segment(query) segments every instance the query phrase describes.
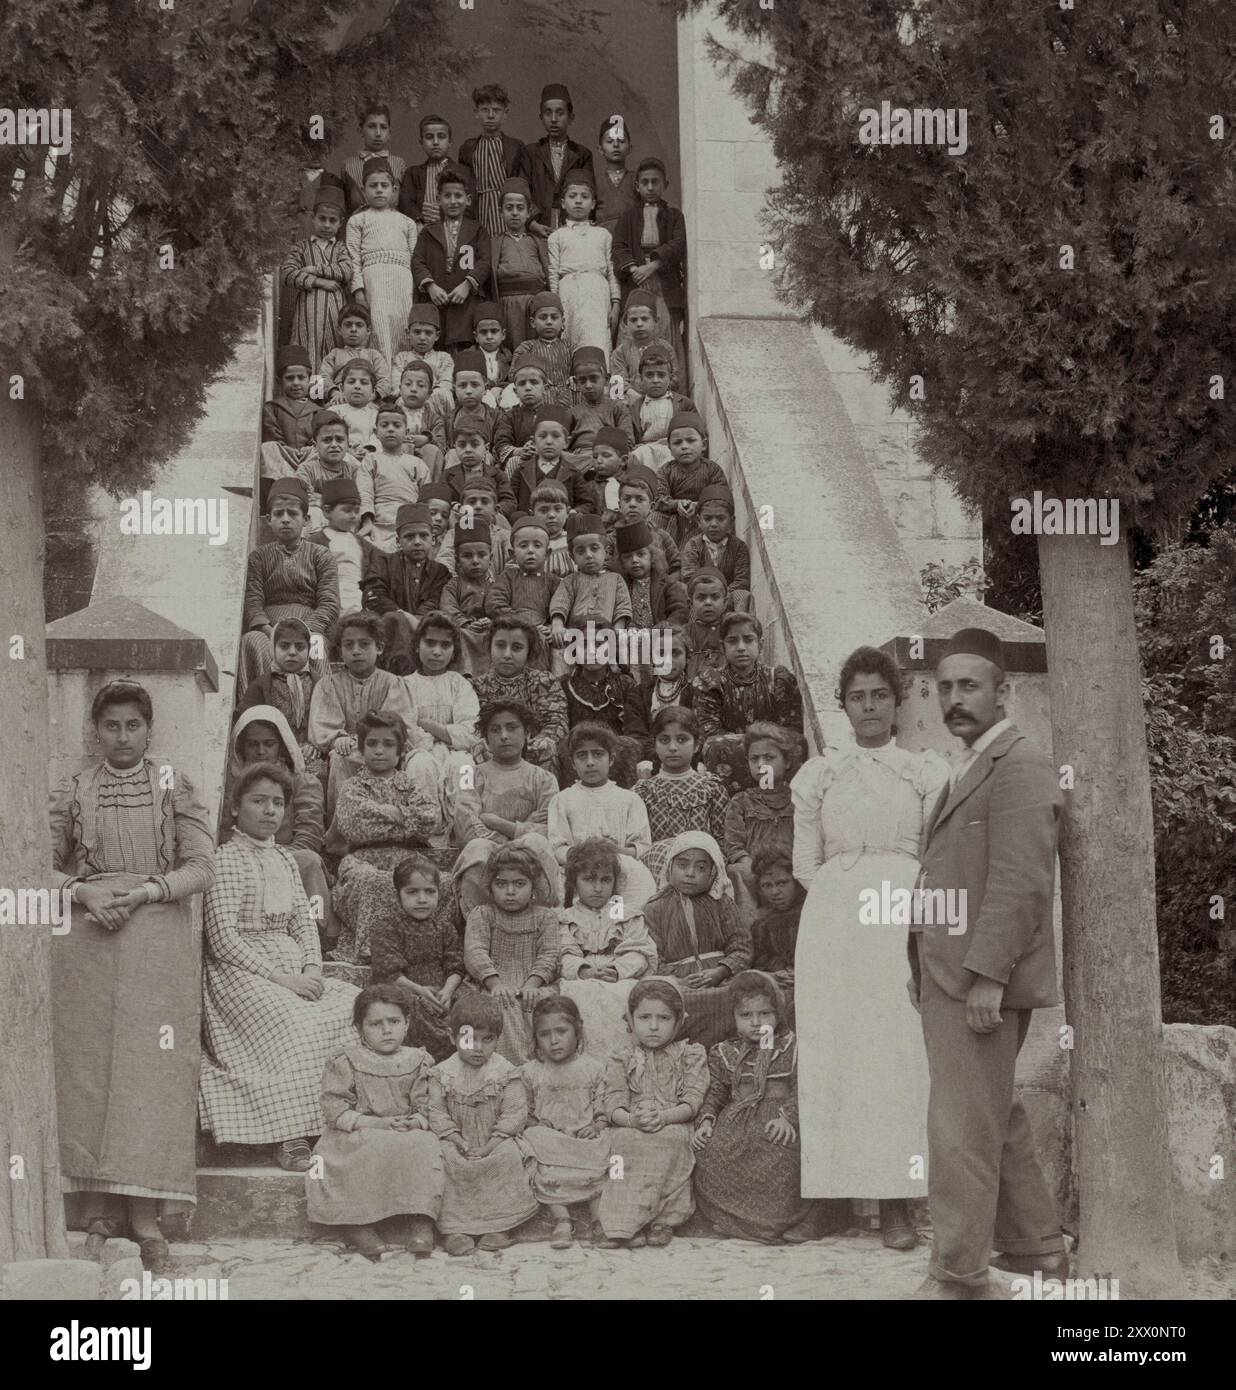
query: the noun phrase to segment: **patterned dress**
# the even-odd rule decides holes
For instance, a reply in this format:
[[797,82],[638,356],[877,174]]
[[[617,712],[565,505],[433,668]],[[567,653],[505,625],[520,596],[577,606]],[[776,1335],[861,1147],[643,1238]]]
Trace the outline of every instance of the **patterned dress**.
[[[321,1081],[321,1107],[326,1126],[314,1150],[320,1169],[305,1174],[309,1220],[320,1224],[367,1225],[392,1216],[419,1215],[438,1218],[445,1178],[439,1141],[428,1128],[429,1075],[434,1062],[423,1049],[405,1046],[389,1056],[377,1053],[362,1044],[352,1044],[330,1061]],[[361,1117],[400,1117],[420,1115],[426,1128],[401,1131],[357,1126]]]
[[702,762],[734,792],[752,786],[743,743],[743,733],[753,721],[768,721],[799,732],[803,729],[802,701],[796,678],[785,667],[757,665],[749,676],[739,679],[728,665],[701,671],[694,679],[693,709],[698,719]]
[[[402,911],[375,922],[370,940],[371,976],[372,983],[395,983],[400,976],[439,991],[450,976],[465,976],[458,907],[453,889],[448,884],[443,890],[436,912],[427,922],[417,922]],[[455,1048],[447,1024],[447,1014],[434,1011],[406,987],[402,988],[410,1010],[406,1045],[425,1049],[437,1062],[446,1059]]]
[[[176,769],[169,788],[160,777],[161,760],[147,757],[127,771],[97,761],[59,786],[51,797],[52,889],[64,889],[75,879],[93,881],[118,872],[148,875],[160,891],[160,901],[134,909],[121,931],[107,931],[78,903],[72,904],[70,929],[51,936],[51,1017],[62,1189],[195,1202],[195,1091],[199,1060],[200,1008],[200,940],[189,899],[209,888],[216,873],[208,815],[188,777]],[[159,1048],[160,1028],[172,1027],[175,1047]]]
[[531,1187],[531,1171],[535,1162],[531,1149],[519,1138],[527,1122],[527,1096],[517,1069],[498,1051],[481,1068],[462,1062],[456,1053],[430,1073],[429,1119],[432,1131],[443,1141],[450,1134],[459,1134],[470,1148],[480,1148],[496,1135],[506,1139],[486,1158],[464,1158],[452,1143],[440,1143],[446,1179],[438,1228],[443,1235],[458,1234],[476,1235],[513,1230],[536,1213],[537,1203]]
[[[484,903],[469,911],[464,939],[464,960],[472,988],[484,989],[486,980],[497,974],[501,985],[518,990],[532,974],[540,977],[549,988],[559,977],[560,943],[556,911],[534,903],[517,913],[503,912],[491,903]],[[518,1000],[503,1002],[503,1029],[497,1050],[515,1064],[520,1066],[532,1055],[531,1004]]]
[[560,296],[564,311],[564,336],[572,352],[583,346],[598,346],[608,358],[612,343],[609,322],[610,309],[620,301],[621,291],[612,265],[612,236],[602,228],[584,221],[567,221],[551,234],[548,241],[550,290]]
[[[542,1203],[560,1205],[586,1201],[598,1195],[607,1180],[610,1154],[608,1123],[604,1107],[606,1062],[593,1055],[579,1055],[559,1064],[535,1059],[522,1064],[521,1075],[527,1097],[528,1124],[523,1137],[535,1156],[537,1165],[533,1173],[533,1191]],[[579,1130],[593,1125],[601,1132],[594,1138],[579,1138]]]
[[[481,676],[472,677],[480,705],[496,699],[509,699],[523,704],[531,710],[537,721],[537,730],[529,736],[525,756],[532,762],[552,772],[557,768],[559,745],[565,740],[568,730],[566,703],[560,684],[549,672],[526,668],[512,677],[502,677],[492,670]],[[483,761],[487,754],[478,753],[478,757]]]
[[[717,1229],[729,1235],[767,1242],[778,1242],[788,1228],[805,1219],[811,1206],[800,1194],[800,1155],[796,1083],[797,1045],[793,1031],[776,1033],[771,1049],[737,1037],[717,1044],[708,1053],[710,1083],[699,1117],[715,1119],[714,1132],[696,1159],[694,1186],[699,1212]],[[772,1141],[764,1129],[773,1118],[787,1119],[796,1135],[788,1146]]]
[[[610,1133],[611,1157],[622,1160],[622,1179],[607,1182],[602,1190],[596,1215],[607,1237],[627,1240],[652,1222],[673,1227],[683,1224],[694,1211],[691,1186],[694,1157],[691,1145],[692,1123],[670,1124],[651,1134],[634,1128],[614,1127]],[[707,1091],[708,1072],[705,1048],[678,1040],[652,1052],[638,1044],[610,1059],[606,1069],[605,1113],[611,1120],[616,1110],[630,1110],[640,1098],[648,1098],[664,1108],[686,1103],[694,1119]]]
[[430,836],[441,827],[441,809],[436,795],[402,771],[384,777],[363,769],[342,786],[334,821],[335,832],[348,842],[349,851],[340,865],[333,906],[342,926],[333,958],[354,963],[368,963],[372,933],[380,923],[394,921],[401,912],[392,879],[392,869],[416,847],[426,847]]
[[199,1090],[200,1125],[219,1143],[268,1144],[322,1132],[319,1086],[328,1060],[356,1037],[350,1021],[356,987],[327,978],[321,998],[308,1000],[272,980],[276,973],[297,973],[321,963],[318,931],[291,852],[271,841],[259,842],[237,830],[216,855],[217,876],[205,902],[206,957],[203,984],[203,1042]]
[[[261,545],[248,554],[243,619],[246,631],[241,641],[235,692],[240,701],[249,682],[273,669],[273,646],[268,633],[257,628],[263,620],[273,625],[280,618],[294,616],[304,620],[312,633],[326,634],[340,613],[337,560],[329,548],[302,539],[290,548],[277,541]],[[320,658],[309,663],[316,679],[325,671],[325,663]]]
[[364,289],[371,318],[374,345],[389,363],[405,329],[413,298],[412,254],[417,240],[417,228],[414,221],[392,208],[375,209],[367,208],[349,217],[346,229],[347,251],[352,264],[352,292]]
[[683,773],[671,774],[662,769],[656,776],[639,781],[634,789],[647,808],[653,844],[643,861],[655,876],[659,876],[665,863],[665,852],[670,841],[683,832],[694,830],[703,831],[719,842],[722,838],[729,796],[724,784],[710,773],[693,768]]
[[[316,366],[335,345],[338,315],[345,301],[345,289],[351,281],[352,267],[344,244],[335,239],[327,241],[312,236],[295,244],[280,266],[282,282],[297,289],[290,341],[305,348]],[[335,287],[328,289],[312,283],[318,279],[330,279]]]

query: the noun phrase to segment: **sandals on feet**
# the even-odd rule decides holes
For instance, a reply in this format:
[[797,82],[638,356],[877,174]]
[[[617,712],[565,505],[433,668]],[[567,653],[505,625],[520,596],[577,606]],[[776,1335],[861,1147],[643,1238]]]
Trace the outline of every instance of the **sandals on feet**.
[[312,1153],[308,1142],[304,1137],[284,1141],[276,1146],[275,1156],[278,1166],[285,1171],[302,1172],[308,1171],[311,1165]]

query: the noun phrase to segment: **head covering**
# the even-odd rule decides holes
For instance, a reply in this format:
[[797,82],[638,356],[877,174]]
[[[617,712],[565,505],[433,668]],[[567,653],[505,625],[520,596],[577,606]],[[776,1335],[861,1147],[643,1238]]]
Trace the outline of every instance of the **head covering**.
[[723,484],[711,484],[702,488],[698,498],[697,513],[707,501],[719,502],[725,505],[733,517],[735,510],[735,503],[731,489]]
[[630,449],[630,442],[625,433],[615,427],[604,427],[597,431],[593,439],[593,446],[600,445],[612,447],[620,456],[626,456]]
[[617,113],[604,117],[599,127],[597,141],[599,146],[606,136],[612,132],[617,132],[629,143],[633,143],[630,125],[626,117]]
[[484,355],[479,349],[468,349],[458,353],[454,360],[454,368],[456,376],[461,372],[475,372],[486,378],[486,364]]
[[368,177],[378,172],[385,172],[394,181],[393,169],[388,158],[382,155],[374,155],[364,159],[362,166],[362,185]]
[[586,166],[578,166],[564,173],[562,180],[563,191],[572,186],[578,185],[586,187],[595,194],[596,190],[595,178],[590,168]]
[[513,544],[516,532],[527,529],[537,529],[548,535],[547,529],[543,521],[528,515],[522,515],[512,523],[511,532],[511,539]]
[[367,307],[351,300],[340,311],[338,317],[339,323],[349,317],[362,319],[369,326],[372,321]]
[[340,383],[351,371],[363,371],[376,384],[376,371],[372,364],[364,358],[356,357],[346,362],[336,375]]
[[407,526],[414,525],[422,525],[429,528],[431,524],[429,509],[425,503],[404,503],[397,509],[395,530],[397,534]]
[[308,488],[302,479],[298,477],[288,477],[275,480],[269,491],[267,502],[268,510],[273,509],[276,499],[281,496],[289,496],[297,499],[306,515],[308,511]]
[[960,630],[949,640],[941,658],[954,655],[976,655],[984,658],[1000,669],[1004,670],[1004,656],[1000,639],[993,633],[984,629],[973,627]]
[[462,545],[474,543],[483,543],[487,545],[492,545],[492,537],[490,525],[482,517],[472,516],[470,525],[465,525],[462,518],[456,525],[453,532],[456,557]]
[[710,579],[720,583],[724,592],[729,587],[725,575],[718,569],[711,566],[703,566],[693,572],[688,580],[686,585],[689,596],[693,593],[701,579]]
[[532,197],[528,181],[521,177],[511,177],[504,180],[500,191],[503,198],[508,194],[517,194],[524,197],[530,208],[532,204]]
[[710,856],[716,870],[707,895],[717,900],[733,895],[731,883],[719,845],[711,835],[698,831],[688,831],[675,836],[668,845],[659,877],[659,887],[664,888],[668,885],[669,873],[673,860],[679,855],[690,850],[702,850]]
[[272,644],[276,641],[281,631],[288,630],[294,630],[305,639],[306,644],[310,644],[313,639],[307,624],[301,619],[294,616],[287,616],[277,620],[273,626],[271,634]]
[[359,504],[361,500],[359,489],[353,478],[331,479],[323,482],[321,489],[321,504],[323,511],[345,502],[353,502]]
[[[245,765],[241,752],[242,736],[254,723],[267,723],[274,727],[287,755],[286,760],[293,774],[301,774],[305,771],[303,754],[283,713],[273,705],[255,705],[244,711],[238,718],[232,731],[228,767],[229,779],[240,775]],[[225,795],[225,805],[230,805],[230,795]]]
[[573,352],[571,360],[571,368],[572,374],[585,366],[598,366],[604,376],[607,370],[606,356],[600,347],[585,345],[578,348]]
[[651,310],[655,316],[657,309],[657,301],[655,296],[646,290],[635,289],[628,296],[624,308],[624,314],[628,312],[634,307],[642,307]]
[[569,109],[572,105],[569,90],[564,84],[552,83],[544,86],[540,96],[540,105],[542,109],[547,101],[560,100],[566,103]]
[[448,503],[453,503],[454,499],[453,491],[447,483],[431,483],[419,487],[418,499],[421,504],[425,504],[432,500],[444,501]]
[[548,373],[547,368],[543,360],[529,353],[525,353],[516,357],[512,363],[511,370],[512,381],[520,371],[531,368],[539,372],[544,380],[548,380]]
[[692,411],[679,411],[671,418],[666,435],[667,441],[677,428],[691,428],[696,430],[701,436],[706,438],[707,432],[702,419],[698,414]]
[[571,538],[572,546],[574,541],[583,536],[598,536],[603,538],[605,534],[605,528],[601,517],[594,515],[577,513],[573,519],[573,528]]
[[407,324],[418,323],[430,324],[437,328],[441,328],[441,317],[438,307],[431,303],[416,303],[410,309],[407,320]]
[[615,530],[616,547],[619,555],[629,554],[653,546],[652,528],[645,522],[641,521],[631,524],[618,526]]
[[477,304],[473,310],[472,319],[474,328],[485,320],[497,321],[500,325],[506,326],[501,309],[497,304],[491,301],[485,301]]
[[527,311],[530,317],[543,308],[556,308],[560,313],[564,312],[562,302],[558,295],[549,291],[542,291],[532,297]]
[[534,419],[534,428],[544,421],[558,422],[569,436],[571,425],[571,409],[565,406],[546,403],[537,408]]
[[335,208],[342,215],[345,210],[345,201],[343,189],[333,185],[320,185],[314,197],[314,209],[323,206],[329,206]]
[[[617,477],[620,491],[623,484],[630,481],[636,481],[646,486],[651,496],[655,498],[657,494],[658,475],[654,470],[643,464],[635,462],[629,462]],[[598,432],[598,441],[601,432]]]
[[280,349],[277,355],[277,371],[280,376],[289,366],[303,366],[311,371],[313,366],[312,360],[307,350],[302,346],[291,344]]

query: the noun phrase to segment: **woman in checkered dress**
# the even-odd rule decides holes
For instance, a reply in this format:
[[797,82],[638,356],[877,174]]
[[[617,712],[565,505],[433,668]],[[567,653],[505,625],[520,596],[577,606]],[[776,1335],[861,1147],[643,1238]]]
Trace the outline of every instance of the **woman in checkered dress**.
[[321,1133],[320,1084],[327,1061],[355,1039],[350,1017],[356,988],[339,980],[323,980],[317,927],[292,853],[274,840],[291,787],[291,777],[281,766],[259,763],[247,767],[232,792],[237,819],[233,838],[217,851],[215,881],[205,900],[205,963],[203,987],[203,1050],[199,1090],[200,1124],[218,1143],[275,1144],[279,1166],[301,1172],[310,1166],[310,1150],[306,1137]]

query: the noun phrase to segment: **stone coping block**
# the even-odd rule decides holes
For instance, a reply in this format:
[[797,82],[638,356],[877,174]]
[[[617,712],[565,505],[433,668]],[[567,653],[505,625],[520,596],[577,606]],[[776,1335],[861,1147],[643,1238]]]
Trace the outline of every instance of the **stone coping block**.
[[46,656],[49,670],[109,670],[175,672],[191,672],[200,676],[210,691],[219,689],[218,668],[205,640],[129,598],[118,595],[94,601],[87,607],[46,626]]
[[958,598],[945,605],[925,619],[913,633],[898,636],[883,644],[883,649],[893,655],[903,670],[933,670],[943,655],[948,642],[959,631],[976,626],[1000,638],[1005,658],[1005,671],[1013,673],[1041,674],[1047,671],[1045,634],[1042,629],[970,598]]
[[98,1301],[103,1295],[103,1267],[92,1261],[76,1259],[58,1260],[32,1260],[7,1263],[0,1267],[0,1301]]

